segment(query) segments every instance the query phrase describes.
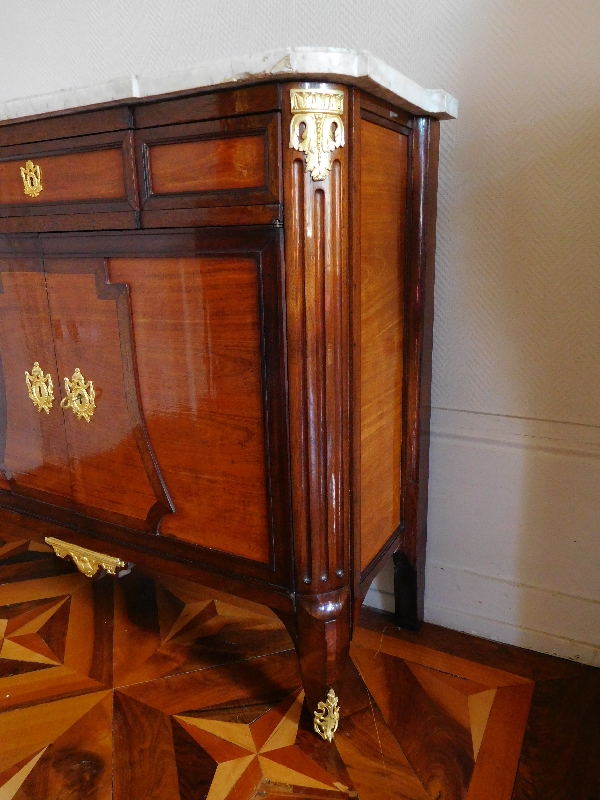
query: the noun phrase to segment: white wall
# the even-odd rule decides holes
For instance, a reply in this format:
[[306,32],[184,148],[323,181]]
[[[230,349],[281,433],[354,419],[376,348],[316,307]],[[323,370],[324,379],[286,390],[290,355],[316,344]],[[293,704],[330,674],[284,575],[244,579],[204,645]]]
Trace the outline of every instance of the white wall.
[[[513,0],[302,0],[280,0],[200,2],[196,0],[0,0],[0,101],[100,82],[126,74],[157,74],[235,54],[285,45],[325,45],[368,49],[427,87],[447,89],[460,99],[460,120],[443,124],[439,204],[430,526],[426,612],[430,621],[593,663],[600,664],[600,79],[600,7],[596,0],[549,0],[524,3]],[[367,598],[372,605],[391,604],[389,570]]]

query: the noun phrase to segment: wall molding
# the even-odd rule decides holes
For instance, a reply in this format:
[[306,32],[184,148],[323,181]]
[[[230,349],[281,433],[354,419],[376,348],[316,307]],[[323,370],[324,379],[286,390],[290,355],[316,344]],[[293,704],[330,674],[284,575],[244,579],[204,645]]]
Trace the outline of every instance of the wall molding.
[[477,442],[490,446],[528,448],[550,452],[600,459],[600,425],[595,425],[520,417],[503,416],[486,413],[434,407],[431,416],[431,437],[450,439],[466,442]]

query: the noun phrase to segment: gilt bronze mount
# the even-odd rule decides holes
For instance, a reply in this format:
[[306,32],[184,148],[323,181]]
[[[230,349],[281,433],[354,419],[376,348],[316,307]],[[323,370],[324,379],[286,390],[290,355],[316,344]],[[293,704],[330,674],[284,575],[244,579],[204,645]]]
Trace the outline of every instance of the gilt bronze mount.
[[339,722],[339,702],[332,687],[330,688],[325,702],[322,701],[318,703],[317,709],[314,713],[314,730],[326,741],[332,742],[334,735],[338,728]]
[[28,389],[29,397],[40,413],[43,409],[48,415],[54,401],[53,384],[50,374],[44,374],[37,361],[33,365],[31,374],[25,370],[25,378]]
[[86,382],[79,368],[76,368],[71,380],[64,378],[66,395],[68,396],[61,400],[61,408],[66,409],[70,408],[78,419],[84,419],[89,423],[94,413],[96,407],[95,400],[95,389],[91,380]]
[[52,547],[56,555],[62,558],[70,556],[79,570],[81,572],[88,577],[92,577],[97,573],[99,569],[103,569],[110,574],[115,575],[117,568],[126,568],[126,563],[120,559],[85,548],[51,537],[46,537],[45,542]]
[[24,187],[24,192],[28,197],[36,198],[41,192],[43,190],[41,168],[30,160],[25,163],[25,167],[21,167],[20,171]]
[[324,90],[320,91],[310,90],[292,89],[290,97],[292,115],[290,133],[290,147],[306,154],[306,171],[310,173],[314,181],[324,180],[332,167],[331,153],[338,148],[344,146],[344,127],[342,118],[344,94],[343,90]]

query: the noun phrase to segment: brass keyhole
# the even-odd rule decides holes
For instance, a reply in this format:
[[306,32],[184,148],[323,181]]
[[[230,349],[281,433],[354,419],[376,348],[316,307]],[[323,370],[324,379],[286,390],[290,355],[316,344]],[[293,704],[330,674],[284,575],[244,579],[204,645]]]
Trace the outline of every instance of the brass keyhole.
[[34,198],[38,196],[43,189],[41,168],[30,160],[28,160],[24,167],[20,167],[20,171],[23,182],[24,192],[27,196]]
[[86,382],[79,368],[76,368],[71,380],[64,378],[65,388],[67,396],[61,402],[61,408],[66,409],[70,408],[78,419],[85,419],[88,423],[96,410],[95,397],[95,389],[91,380]]
[[52,378],[49,374],[45,376],[37,361],[33,364],[32,373],[25,371],[25,378],[29,396],[33,403],[40,413],[43,409],[48,414],[53,405],[54,399]]

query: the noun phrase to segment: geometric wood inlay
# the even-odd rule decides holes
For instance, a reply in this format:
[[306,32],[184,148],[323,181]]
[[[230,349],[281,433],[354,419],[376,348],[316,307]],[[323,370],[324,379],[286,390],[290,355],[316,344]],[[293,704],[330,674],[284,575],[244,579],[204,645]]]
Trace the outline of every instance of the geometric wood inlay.
[[476,694],[470,695],[468,699],[469,713],[471,730],[473,741],[475,760],[477,758],[492,707],[496,694],[497,689],[491,689]]
[[476,760],[492,706],[496,693],[496,689],[490,689],[482,684],[413,663],[406,662],[411,671],[428,694],[458,722],[471,732],[473,744],[473,753]]
[[[381,632],[358,626],[341,686],[339,731],[331,745],[316,738],[301,690],[297,658],[287,632],[275,614],[263,606],[182,580],[135,569],[117,580],[107,577],[91,582],[41,544],[2,533],[0,547],[0,800],[149,800],[249,800],[260,797],[276,800],[297,796],[307,800],[432,800],[510,800],[518,769],[522,781],[531,782],[532,768],[520,757],[535,683],[531,676],[463,658],[406,640],[393,627]],[[579,774],[588,793],[567,795],[594,797],[593,765]]]
[[0,775],[0,800],[13,800],[21,787],[44,753],[47,748],[43,748],[41,751],[28,760],[23,766],[17,765],[20,768],[11,777]]

